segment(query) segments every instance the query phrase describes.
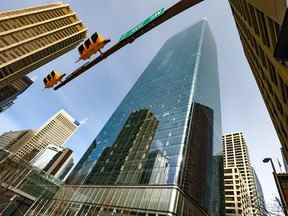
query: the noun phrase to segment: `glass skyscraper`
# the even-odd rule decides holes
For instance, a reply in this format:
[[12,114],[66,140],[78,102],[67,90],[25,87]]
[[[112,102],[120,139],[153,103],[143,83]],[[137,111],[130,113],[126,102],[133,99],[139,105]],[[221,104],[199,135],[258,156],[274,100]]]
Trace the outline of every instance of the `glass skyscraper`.
[[[68,200],[73,201],[69,213],[73,214],[91,211],[100,213],[112,212],[108,215],[147,215],[207,215],[209,210],[213,216],[222,215],[222,205],[221,188],[223,177],[220,164],[219,155],[222,151],[222,140],[219,87],[216,45],[206,20],[205,19],[172,37],[166,42],[127,95],[83,156],[67,180],[67,186],[57,194],[54,200]],[[57,215],[61,215],[60,210],[57,210]],[[58,203],[50,203],[52,207]],[[80,201],[85,204],[75,204]]]

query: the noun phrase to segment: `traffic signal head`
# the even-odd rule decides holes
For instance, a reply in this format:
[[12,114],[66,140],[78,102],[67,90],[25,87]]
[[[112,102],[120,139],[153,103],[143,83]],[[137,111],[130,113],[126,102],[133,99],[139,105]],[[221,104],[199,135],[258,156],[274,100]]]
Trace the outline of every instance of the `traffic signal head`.
[[47,78],[50,82],[52,78],[50,74],[48,76],[47,74]]
[[81,56],[83,52],[85,48],[84,48],[83,44],[78,47],[78,50],[80,54]]
[[86,47],[88,50],[91,44],[91,42],[89,38],[84,42],[85,47]]
[[98,37],[98,33],[96,31],[91,37],[92,42],[96,43],[95,42],[97,41]]

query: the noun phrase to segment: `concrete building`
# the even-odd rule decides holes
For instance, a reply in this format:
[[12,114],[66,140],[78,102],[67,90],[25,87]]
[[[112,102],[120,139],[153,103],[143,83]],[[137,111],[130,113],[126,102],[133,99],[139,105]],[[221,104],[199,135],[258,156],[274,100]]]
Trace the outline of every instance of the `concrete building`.
[[[285,155],[285,154],[282,146],[281,151],[281,153],[284,167],[284,171],[283,172],[288,173],[288,160],[286,160]],[[282,172],[282,170],[280,171]]]
[[67,113],[63,109],[53,116],[39,129],[35,132],[34,136],[29,139],[26,144],[19,149],[16,154],[17,156],[26,160],[31,161],[40,151],[45,149],[50,144],[55,144],[61,146],[75,133],[77,129],[80,124],[76,121]]
[[0,136],[0,149],[5,150],[6,150],[12,153],[16,153],[28,140],[34,136],[34,131],[32,130],[23,130],[21,131],[12,131],[4,133]]
[[13,105],[16,98],[32,85],[33,82],[29,77],[25,76],[15,81],[4,87],[0,88],[0,113],[6,110]]
[[244,51],[264,100],[283,148],[283,152],[286,160],[288,159],[288,67],[282,61],[278,61],[274,56],[274,51],[276,47],[280,28],[284,18],[287,7],[286,4],[286,0],[229,0],[242,43]]
[[50,4],[27,8],[23,9],[0,12],[0,86],[5,86],[16,80],[20,79],[25,75],[74,48],[86,37],[86,29],[68,4],[60,3],[53,3]]
[[54,176],[60,180],[64,180],[65,177],[69,171],[70,171],[74,164],[73,159],[73,151],[67,148],[61,147],[63,146],[53,145],[49,144],[46,149],[43,150],[37,154],[31,163],[32,163],[32,165],[44,171],[48,174]]
[[[253,170],[250,163],[247,145],[244,139],[243,133],[234,133],[228,134],[223,136],[224,160],[224,168],[238,168],[238,173],[239,179],[243,179],[244,183],[242,184],[246,184],[248,195],[247,199],[250,200],[245,202],[251,207],[247,207],[252,210],[248,215],[258,216],[262,214],[259,208],[258,203],[256,187],[256,179],[255,181]],[[238,209],[236,204],[234,207],[236,208],[232,211],[232,206],[226,202],[226,213],[229,213],[229,215],[238,215],[237,213]],[[230,177],[237,178],[237,174],[230,173]],[[230,185],[226,185],[224,181],[225,192]],[[242,210],[242,215],[247,215],[247,212]],[[225,201],[228,201],[229,197],[225,197]],[[235,204],[237,201],[235,199]],[[232,171],[235,172],[235,170]]]
[[224,169],[224,183],[225,201],[225,205],[226,211],[225,215],[228,216],[249,216],[253,215],[251,206],[251,202],[248,187],[245,181],[241,175],[239,169],[236,167],[227,167],[225,168]]

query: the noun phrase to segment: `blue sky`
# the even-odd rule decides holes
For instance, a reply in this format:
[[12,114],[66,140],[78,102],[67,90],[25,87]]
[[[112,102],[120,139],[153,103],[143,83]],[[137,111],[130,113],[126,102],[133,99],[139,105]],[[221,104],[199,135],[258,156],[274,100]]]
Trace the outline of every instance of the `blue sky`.
[[[54,69],[68,73],[80,65],[73,63],[79,58],[76,50],[71,51],[28,75],[36,80],[32,87],[19,97],[13,107],[0,115],[0,133],[7,131],[40,127],[48,118],[62,108],[78,120],[88,119],[66,145],[74,150],[77,161],[99,132],[126,94],[166,40],[174,34],[197,22],[203,17],[207,18],[217,43],[220,79],[222,110],[222,123],[224,133],[240,131],[244,132],[250,153],[250,159],[257,173],[263,188],[266,200],[271,201],[277,193],[271,173],[271,166],[262,163],[262,159],[267,156],[281,160],[280,145],[274,128],[243,52],[241,44],[227,0],[205,0],[205,2],[193,8],[188,10],[150,32],[141,38],[112,56],[57,92],[44,90],[41,82],[43,75]],[[114,43],[132,26],[138,23],[162,7],[166,8],[178,1],[174,0],[164,0],[160,1],[150,0],[93,1],[65,0],[63,2],[69,3],[91,33],[96,31],[110,37]],[[50,2],[46,0],[0,0],[0,10],[14,9]]]

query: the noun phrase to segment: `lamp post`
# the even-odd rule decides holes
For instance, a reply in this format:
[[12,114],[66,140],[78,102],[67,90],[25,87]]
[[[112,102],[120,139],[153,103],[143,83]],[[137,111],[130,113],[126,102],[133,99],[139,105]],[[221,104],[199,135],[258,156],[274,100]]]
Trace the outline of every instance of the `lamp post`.
[[270,162],[273,170],[274,181],[275,180],[279,195],[280,195],[281,203],[282,201],[282,206],[285,216],[288,216],[286,203],[285,199],[280,183],[278,179],[277,173],[272,159],[270,158],[264,158],[263,161],[263,163],[267,163]]

